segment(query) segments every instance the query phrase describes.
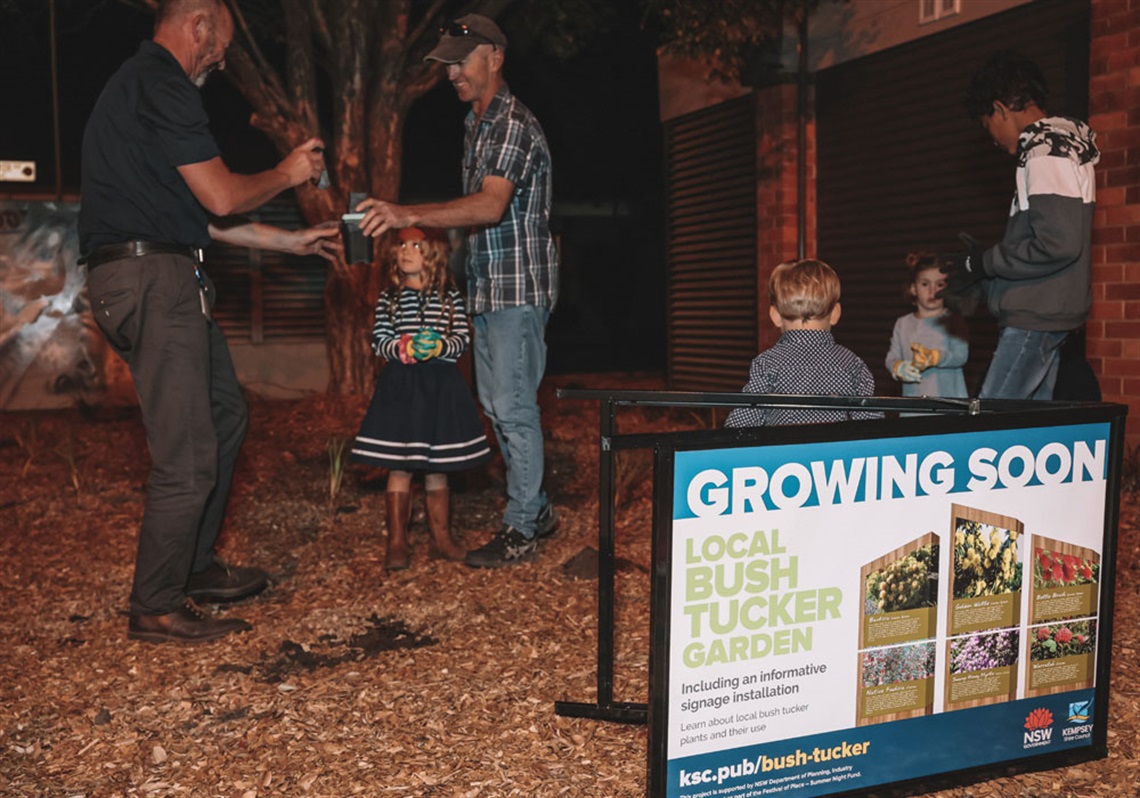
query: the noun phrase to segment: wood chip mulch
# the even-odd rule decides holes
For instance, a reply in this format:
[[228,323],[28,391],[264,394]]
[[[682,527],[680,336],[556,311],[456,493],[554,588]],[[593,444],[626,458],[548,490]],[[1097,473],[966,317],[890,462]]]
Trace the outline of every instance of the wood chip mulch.
[[[412,568],[384,573],[384,474],[351,465],[332,498],[329,446],[354,435],[366,399],[319,397],[291,402],[253,402],[251,431],[243,449],[220,554],[229,561],[265,567],[274,579],[265,594],[219,611],[253,622],[254,631],[200,646],[154,645],[126,640],[127,596],[148,465],[142,428],[133,409],[6,414],[0,418],[0,796],[257,798],[267,796],[645,796],[646,727],[557,716],[554,701],[594,701],[597,609],[595,580],[572,577],[563,566],[596,542],[597,410],[593,403],[556,400],[553,387],[661,388],[656,376],[594,375],[548,379],[542,395],[550,487],[563,523],[532,563],[489,572],[427,558],[422,500],[414,499]],[[1134,493],[1122,499],[1109,726],[1108,759],[929,793],[940,798],[1129,798],[1140,794],[1140,681],[1136,669],[1140,630],[1140,503]],[[616,701],[647,702],[651,493],[649,456],[624,452],[619,463]],[[452,500],[453,528],[468,548],[482,544],[499,522],[502,490],[501,465],[457,479]],[[623,430],[706,425],[700,414],[650,409],[636,412]]]

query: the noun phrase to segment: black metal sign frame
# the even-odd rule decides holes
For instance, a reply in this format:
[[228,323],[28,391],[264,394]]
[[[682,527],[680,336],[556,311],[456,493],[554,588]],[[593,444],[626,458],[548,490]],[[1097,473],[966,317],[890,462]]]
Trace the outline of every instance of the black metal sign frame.
[[[1101,568],[1105,574],[1114,574],[1125,407],[1108,404],[922,399],[758,396],[749,394],[584,390],[559,390],[559,398],[599,401],[599,538],[597,696],[595,702],[555,702],[556,714],[628,723],[650,723],[649,763],[649,796],[665,796],[665,735],[667,712],[668,665],[661,658],[668,649],[668,608],[673,456],[676,452],[736,447],[900,437],[1107,422],[1111,427]],[[614,538],[615,452],[632,449],[654,450],[653,593],[651,617],[650,704],[614,700],[614,579],[615,563]],[[617,434],[618,411],[633,406],[679,407],[733,407],[746,405],[899,411],[922,414],[906,418],[778,428],[725,429],[708,431]],[[1107,726],[1098,723],[1092,746],[1026,758],[828,795],[899,795],[973,782],[1002,775],[1105,757]],[[1113,579],[1102,580],[1096,668],[1096,717],[1106,719],[1111,649]]]

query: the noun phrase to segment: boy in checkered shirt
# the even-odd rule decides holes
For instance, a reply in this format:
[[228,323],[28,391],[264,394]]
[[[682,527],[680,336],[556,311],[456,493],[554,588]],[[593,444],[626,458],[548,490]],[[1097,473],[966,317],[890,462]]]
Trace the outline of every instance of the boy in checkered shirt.
[[[746,393],[830,396],[870,396],[874,394],[874,380],[865,362],[848,349],[835,343],[831,330],[841,316],[839,277],[829,265],[816,259],[783,262],[775,268],[769,282],[770,320],[782,333],[776,344],[758,355],[751,364],[749,380],[742,390]],[[854,419],[882,418],[878,411],[793,408],[739,407],[733,410],[726,419],[726,427],[737,427],[815,423]]]

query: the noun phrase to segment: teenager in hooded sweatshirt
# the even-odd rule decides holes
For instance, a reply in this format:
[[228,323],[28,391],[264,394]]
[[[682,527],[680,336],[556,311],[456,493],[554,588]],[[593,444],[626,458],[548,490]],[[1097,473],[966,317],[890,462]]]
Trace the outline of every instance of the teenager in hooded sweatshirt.
[[1015,192],[1003,241],[986,250],[964,236],[970,251],[946,259],[947,293],[961,297],[982,294],[1000,326],[999,341],[979,395],[983,398],[1053,399],[1062,343],[1086,323],[1091,305],[1091,234],[1095,201],[1094,165],[1100,160],[1093,133],[1084,121],[1050,115],[1044,110],[1047,88],[1038,65],[1014,53],[1004,52],[991,56],[973,78],[966,95],[966,111],[983,125],[997,146],[1017,158]]

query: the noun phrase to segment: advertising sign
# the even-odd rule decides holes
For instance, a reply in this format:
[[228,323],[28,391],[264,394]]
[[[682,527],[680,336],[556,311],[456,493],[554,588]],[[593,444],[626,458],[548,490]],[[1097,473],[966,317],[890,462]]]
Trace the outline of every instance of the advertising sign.
[[116,377],[134,394],[125,365],[121,366],[96,326],[85,296],[86,272],[78,263],[77,205],[73,203],[22,201],[0,201],[0,411],[74,406],[77,400],[91,405],[104,398],[109,379]]
[[829,795],[1030,757],[1092,748],[1105,720],[1094,713],[1097,665],[1100,565],[1104,553],[1110,423],[1087,423],[906,437],[674,451],[668,572],[654,603],[667,628],[657,667],[666,669],[651,708],[667,796],[694,798],[773,796],[792,798]]

